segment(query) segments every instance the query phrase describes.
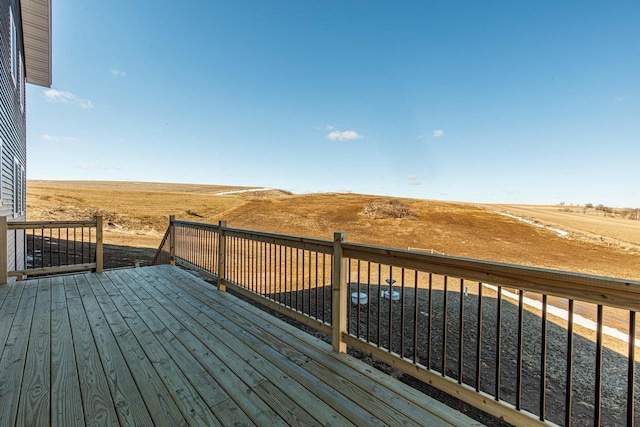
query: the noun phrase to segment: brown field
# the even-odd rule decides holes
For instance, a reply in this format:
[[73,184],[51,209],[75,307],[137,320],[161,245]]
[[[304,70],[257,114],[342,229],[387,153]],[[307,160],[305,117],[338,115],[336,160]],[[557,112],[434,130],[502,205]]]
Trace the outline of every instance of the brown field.
[[[91,217],[99,213],[105,218],[105,244],[136,248],[157,248],[171,214],[181,219],[216,223],[224,218],[230,227],[254,229],[331,239],[333,231],[346,231],[350,241],[407,249],[411,247],[457,256],[640,280],[640,252],[624,245],[640,243],[640,221],[568,213],[548,207],[477,205],[427,200],[399,199],[400,203],[411,209],[415,217],[402,219],[373,219],[361,213],[366,206],[376,202],[385,203],[390,198],[377,196],[329,193],[297,195],[276,191],[219,196],[218,192],[247,189],[246,187],[126,182],[30,181],[28,185],[28,219],[56,220]],[[554,232],[496,214],[491,210],[504,210],[557,226],[571,232],[569,238],[558,237]],[[584,233],[599,234],[604,240],[584,237]]]
[[544,224],[570,232],[573,238],[594,241],[631,250],[640,251],[640,220],[633,220],[611,215],[593,208],[587,208],[580,206],[536,205],[484,205],[485,208],[510,213],[524,218],[536,220]]

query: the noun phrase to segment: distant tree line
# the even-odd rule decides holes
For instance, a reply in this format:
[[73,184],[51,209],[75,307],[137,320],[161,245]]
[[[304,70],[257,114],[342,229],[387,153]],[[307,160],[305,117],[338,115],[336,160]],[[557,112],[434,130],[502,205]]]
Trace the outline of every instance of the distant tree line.
[[594,206],[592,203],[586,203],[583,209],[583,213],[585,213],[590,209],[594,209],[599,212],[602,212],[604,216],[616,217],[617,216],[628,219],[635,220],[640,220],[640,208],[613,208],[599,204]]

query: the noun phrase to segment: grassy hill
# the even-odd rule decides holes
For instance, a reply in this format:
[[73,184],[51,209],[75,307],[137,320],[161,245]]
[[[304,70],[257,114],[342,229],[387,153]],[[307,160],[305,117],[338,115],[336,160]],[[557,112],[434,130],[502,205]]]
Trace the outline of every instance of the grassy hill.
[[[248,187],[126,182],[30,181],[28,185],[28,219],[54,220],[90,217],[99,213],[105,218],[105,243],[132,248],[156,248],[166,228],[168,216],[172,214],[181,219],[216,223],[224,218],[230,227],[254,229],[331,239],[334,231],[346,231],[350,241],[407,249],[412,248],[458,256],[634,279],[640,279],[640,221],[598,217],[597,228],[582,224],[578,219],[571,220],[548,207],[479,205],[416,199],[401,199],[367,195],[330,193],[295,195],[276,190],[245,192]],[[566,238],[546,228],[537,227],[508,216],[500,215],[497,211],[511,213],[558,227],[569,232]],[[152,250],[136,252],[136,256],[149,256]]]

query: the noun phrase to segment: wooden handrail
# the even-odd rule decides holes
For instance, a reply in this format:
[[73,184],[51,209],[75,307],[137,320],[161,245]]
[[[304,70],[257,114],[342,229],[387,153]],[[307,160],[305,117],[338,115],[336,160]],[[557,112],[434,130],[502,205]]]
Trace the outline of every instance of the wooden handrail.
[[10,230],[20,230],[45,228],[43,229],[52,228],[65,228],[88,227],[97,227],[96,218],[92,220],[70,221],[30,221],[8,222],[6,227]]
[[457,277],[464,279],[541,293],[635,311],[640,307],[640,281],[612,278],[524,266],[415,252],[354,243],[344,243],[343,250],[346,257],[412,269],[420,271]]

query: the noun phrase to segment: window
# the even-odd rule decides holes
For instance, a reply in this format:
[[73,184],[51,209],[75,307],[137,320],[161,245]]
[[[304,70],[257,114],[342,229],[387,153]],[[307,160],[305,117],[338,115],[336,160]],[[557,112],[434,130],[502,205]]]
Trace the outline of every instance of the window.
[[13,183],[13,210],[14,216],[18,216],[20,212],[20,193],[21,195],[20,189],[21,185],[20,184],[20,168],[18,159],[14,156]]
[[20,102],[21,112],[25,113],[24,112],[25,106],[25,94],[26,90],[25,85],[25,73],[23,57],[21,52],[19,52],[19,70],[18,89],[18,93]]
[[21,178],[20,176],[21,184],[21,213],[24,214],[26,213],[26,178],[25,167],[21,165]]
[[17,33],[16,26],[14,17],[12,9],[10,9],[10,33],[11,55],[11,69],[14,86],[17,82],[18,70],[18,62]]

